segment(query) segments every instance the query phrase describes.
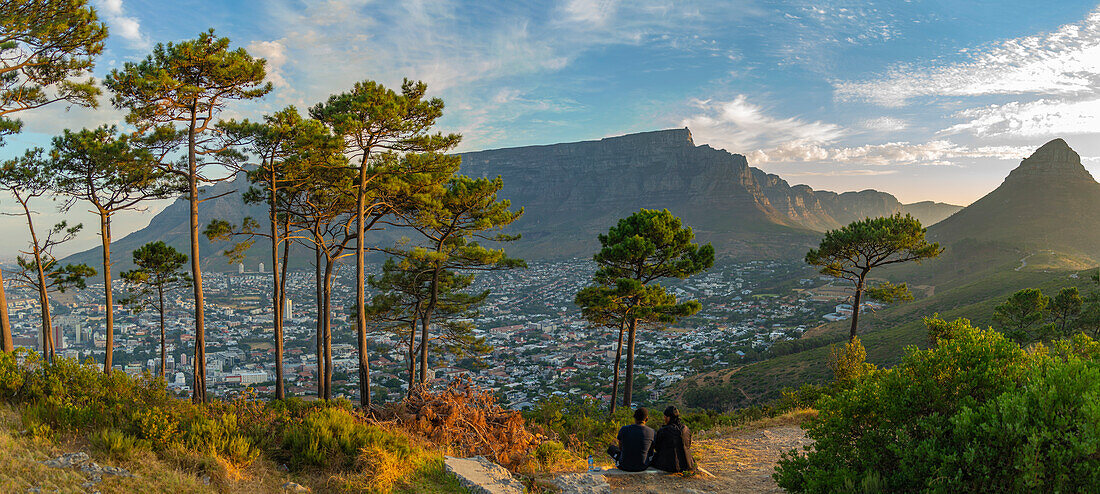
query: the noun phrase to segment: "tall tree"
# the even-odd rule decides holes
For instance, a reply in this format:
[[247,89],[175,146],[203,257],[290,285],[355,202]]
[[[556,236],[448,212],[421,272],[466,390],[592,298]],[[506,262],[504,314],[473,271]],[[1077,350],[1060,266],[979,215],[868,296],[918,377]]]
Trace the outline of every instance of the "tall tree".
[[16,276],[23,286],[38,291],[42,326],[41,349],[45,357],[52,361],[55,355],[55,343],[53,339],[52,322],[49,300],[49,290],[65,291],[69,287],[85,288],[85,278],[95,275],[95,270],[83,264],[60,265],[53,255],[53,248],[74,238],[81,228],[80,224],[70,227],[64,221],[57,224],[43,235],[36,230],[33,219],[35,212],[31,208],[30,202],[49,193],[54,188],[55,183],[46,163],[44,149],[36,148],[26,152],[22,157],[5,161],[0,169],[0,187],[8,190],[20,205],[27,224],[31,239],[29,250],[21,252],[31,258],[16,257],[20,270]]
[[366,349],[367,322],[362,312],[366,302],[365,283],[366,232],[390,213],[395,183],[393,169],[385,164],[393,161],[392,154],[442,152],[457,146],[460,136],[453,134],[430,133],[430,129],[442,114],[444,104],[439,98],[425,99],[427,87],[424,83],[405,80],[400,94],[373,81],[359,82],[348,92],[330,96],[328,100],[313,107],[310,112],[313,117],[324,122],[344,139],[346,153],[357,172],[355,220],[356,284],[356,329],[359,354],[360,405],[371,407],[369,364]]
[[[512,211],[508,200],[499,200],[497,195],[503,184],[499,177],[493,179],[456,176],[448,181],[438,192],[426,194],[428,201],[411,201],[416,213],[411,225],[427,239],[427,247],[411,250],[407,255],[429,267],[428,296],[419,315],[421,329],[420,362],[420,383],[427,382],[429,343],[432,339],[430,331],[443,294],[448,294],[450,312],[457,315],[465,311],[459,305],[473,310],[479,302],[476,297],[462,302],[463,289],[473,281],[455,272],[485,271],[526,267],[525,261],[508,257],[503,249],[493,249],[481,245],[478,240],[505,242],[516,240],[520,236],[505,234],[501,231],[520,218],[524,210]],[[451,331],[461,329],[443,319],[438,325]],[[434,156],[420,154],[416,159],[431,160]]]
[[[332,360],[331,335],[332,293],[336,270],[343,259],[355,253],[350,244],[355,241],[354,230],[355,186],[356,173],[343,165],[344,156],[338,151],[328,156],[328,164],[319,163],[303,168],[307,172],[289,203],[288,216],[308,232],[304,241],[312,244],[315,251],[318,316],[317,346],[318,350],[318,396],[328,401],[332,396]],[[319,159],[324,155],[315,155]]]
[[159,374],[161,378],[165,378],[166,366],[165,307],[165,294],[176,288],[187,286],[191,281],[190,275],[180,269],[187,261],[187,256],[161,241],[147,243],[131,253],[136,269],[121,272],[120,277],[128,284],[129,294],[122,302],[138,311],[149,305],[155,306],[159,314],[160,346],[161,360]]
[[714,249],[709,243],[702,246],[695,243],[693,229],[682,226],[681,220],[667,210],[652,210],[642,209],[629,217],[622,219],[605,234],[599,235],[601,250],[593,257],[598,267],[594,277],[594,289],[578,294],[577,301],[585,311],[617,312],[625,321],[627,336],[627,360],[622,406],[630,406],[633,394],[636,333],[640,322],[655,322],[672,323],[678,318],[697,313],[702,307],[697,301],[680,302],[655,281],[666,278],[686,278],[710,268],[714,262]]
[[186,196],[190,206],[190,255],[195,305],[195,353],[193,402],[206,402],[204,298],[199,249],[198,205],[209,198],[199,199],[199,186],[213,179],[204,172],[208,165],[226,156],[227,149],[219,133],[215,132],[215,119],[230,101],[259,98],[272,90],[271,83],[265,83],[265,60],[252,58],[242,47],[231,51],[229,38],[217,37],[212,29],[193,40],[157,45],[150,56],[138,63],[127,62],[122,69],[115,69],[105,79],[106,86],[114,92],[113,103],[117,108],[128,110],[127,121],[137,126],[139,131],[161,136],[167,140],[185,145],[186,157],[182,162],[164,162],[164,169],[187,182]]
[[1031,329],[1044,320],[1050,314],[1051,298],[1045,295],[1039,289],[1029,288],[1017,291],[1004,302],[994,308],[993,318],[1001,327],[1003,332],[1011,338],[1023,344],[1035,340],[1035,335]]
[[[102,126],[93,130],[84,129],[77,132],[65,130],[63,134],[54,138],[48,168],[55,181],[55,192],[71,199],[91,203],[93,213],[99,215],[102,252],[102,271],[106,312],[104,372],[110,373],[113,362],[114,312],[111,252],[111,222],[114,215],[121,211],[138,209],[145,201],[167,197],[178,190],[178,186],[168,180],[169,176],[155,166],[159,159],[126,134],[120,134],[115,126]],[[72,205],[71,201],[66,204],[65,209]]]
[[1053,322],[1057,328],[1060,336],[1068,336],[1073,322],[1082,312],[1084,304],[1084,300],[1077,287],[1064,287],[1059,292],[1051,301],[1050,306],[1050,314]]
[[[93,67],[94,57],[102,52],[103,42],[107,35],[106,26],[98,20],[95,9],[88,5],[86,0],[0,0],[0,145],[4,136],[18,132],[23,124],[13,117],[19,112],[40,108],[51,103],[62,101],[81,106],[95,107],[100,91],[91,79],[81,80]],[[3,273],[0,271],[0,350],[10,352],[14,350],[6,297],[3,287]]]
[[857,335],[859,313],[865,291],[880,300],[889,301],[911,298],[906,285],[883,284],[873,287],[866,286],[866,279],[871,270],[881,266],[913,261],[920,262],[926,259],[937,257],[943,250],[938,243],[929,243],[925,238],[926,231],[918,220],[907,214],[903,216],[899,213],[888,217],[870,218],[853,222],[839,229],[828,231],[817,249],[811,249],[804,258],[808,264],[820,267],[822,273],[853,282],[854,286],[852,322],[850,328],[849,340],[853,342]]
[[244,203],[265,203],[268,208],[268,233],[260,233],[254,228],[250,219],[246,219],[243,230],[238,232],[225,221],[213,221],[205,232],[209,238],[226,239],[232,233],[246,234],[246,240],[227,251],[233,262],[238,262],[257,236],[270,240],[273,284],[272,303],[276,358],[276,399],[285,399],[283,368],[285,291],[289,253],[296,232],[292,232],[287,203],[294,195],[297,188],[305,184],[309,166],[327,166],[329,157],[340,150],[341,141],[315,120],[303,119],[295,107],[291,106],[264,118],[263,123],[229,121],[220,124],[218,128],[226,132],[228,141],[245,146],[245,151],[257,159],[259,163],[247,173],[251,186],[243,196]]

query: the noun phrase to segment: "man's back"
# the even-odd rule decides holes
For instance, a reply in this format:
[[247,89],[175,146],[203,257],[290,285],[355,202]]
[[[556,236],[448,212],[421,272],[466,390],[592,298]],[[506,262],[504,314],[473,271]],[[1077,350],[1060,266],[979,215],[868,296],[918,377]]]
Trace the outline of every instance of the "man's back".
[[622,427],[619,431],[617,436],[622,449],[618,464],[619,469],[627,471],[644,471],[648,466],[646,460],[655,437],[655,431],[646,425],[632,424]]

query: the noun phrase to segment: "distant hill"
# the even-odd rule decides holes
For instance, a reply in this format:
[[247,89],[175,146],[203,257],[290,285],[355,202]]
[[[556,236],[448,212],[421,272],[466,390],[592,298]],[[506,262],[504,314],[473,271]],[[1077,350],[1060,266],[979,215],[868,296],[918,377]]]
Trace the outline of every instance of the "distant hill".
[[953,243],[967,238],[1007,243],[1031,251],[1049,250],[1088,258],[1096,262],[1100,257],[1100,186],[1083,166],[1079,155],[1062,139],[1054,139],[1038,149],[1009,174],[998,188],[959,212],[929,228],[929,237],[942,243]]
[[[959,206],[929,202],[903,204],[890,194],[873,190],[839,193],[815,190],[805,185],[791,186],[778,176],[749,166],[743,155],[694,144],[688,128],[632,134],[592,141],[480,151],[462,154],[461,172],[471,176],[502,177],[505,185],[501,195],[512,200],[513,207],[525,207],[525,216],[511,228],[524,237],[508,247],[510,253],[528,259],[559,259],[591,256],[597,246],[596,236],[620,219],[642,208],[667,208],[695,229],[699,240],[713,243],[720,255],[747,258],[798,258],[820,238],[820,232],[863,218],[908,212],[930,225],[960,210]],[[188,253],[188,207],[182,198],[155,216],[148,226],[114,242],[115,268],[130,269],[129,252],[147,242],[162,240]],[[266,218],[263,205],[244,205],[239,196],[248,187],[242,175],[234,181],[218,183],[203,194],[207,197],[230,193],[200,204],[200,226],[217,217],[238,224],[245,217]],[[226,246],[202,241],[200,248],[206,269],[234,270],[219,254]],[[264,239],[258,239],[246,258],[246,267],[253,271],[261,261],[268,265],[269,246]],[[70,256],[66,261],[99,264],[100,250],[96,248]],[[311,257],[300,247],[291,268],[306,268]],[[401,236],[400,232],[388,232],[376,236],[378,243],[391,243]]]
[[502,176],[504,183],[502,195],[527,211],[513,229],[525,237],[513,247],[518,255],[533,258],[561,258],[590,255],[597,247],[596,235],[639,208],[667,208],[695,229],[699,240],[712,242],[720,254],[753,258],[773,258],[799,256],[820,237],[819,233],[862,218],[886,215],[901,211],[911,213],[930,225],[960,210],[959,206],[927,202],[904,206],[893,195],[873,190],[841,193],[818,191],[804,185],[791,186],[780,177],[750,166],[744,156],[702,145],[696,147],[687,128],[624,135],[592,141],[491,150],[463,154],[462,173],[473,176]]

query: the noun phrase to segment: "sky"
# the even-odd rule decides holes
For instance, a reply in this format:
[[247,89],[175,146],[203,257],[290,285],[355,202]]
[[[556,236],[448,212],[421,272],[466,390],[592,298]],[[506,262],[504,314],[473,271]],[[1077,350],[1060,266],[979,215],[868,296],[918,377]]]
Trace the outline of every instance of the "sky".
[[[447,104],[439,129],[464,135],[459,151],[588,140],[640,131],[688,127],[697,143],[746,155],[750,164],[795,183],[836,192],[872,188],[892,193],[903,202],[931,200],[967,205],[995,188],[1019,161],[1048,140],[1061,136],[1082,155],[1086,168],[1100,177],[1100,6],[1094,1],[895,1],[879,2],[750,0],[703,2],[657,0],[451,1],[432,0],[374,1],[218,1],[92,0],[111,33],[93,74],[99,78],[126,62],[143,60],[157,43],[190,39],[209,28],[266,61],[274,91],[262,100],[228,108],[225,117],[254,117],[292,105],[304,109],[365,79],[398,88],[403,78],[422,80]],[[106,97],[98,110],[54,106],[21,116],[25,133],[5,139],[0,158],[21,154],[25,148],[44,144],[60,130],[123,122]],[[0,218],[0,250],[23,248],[25,225],[17,217]],[[77,218],[91,228],[57,253],[64,254],[98,244],[95,217],[74,210],[64,217]],[[116,219],[115,239],[144,226],[164,202]],[[53,203],[40,203],[41,223],[60,218]],[[0,197],[0,212],[14,212],[14,201]]]

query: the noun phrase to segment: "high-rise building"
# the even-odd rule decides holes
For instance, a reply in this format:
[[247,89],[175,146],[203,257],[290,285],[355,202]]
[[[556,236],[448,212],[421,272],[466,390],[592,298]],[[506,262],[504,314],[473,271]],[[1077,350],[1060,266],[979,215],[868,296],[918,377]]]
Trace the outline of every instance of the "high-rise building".
[[239,263],[238,266],[238,274],[243,274],[245,270],[245,267],[243,263]]
[[62,326],[54,324],[53,329],[53,334],[55,349],[58,351],[66,349],[66,343]]
[[258,271],[259,273],[263,273],[265,272],[264,267],[264,263],[260,262],[258,266]]
[[285,303],[284,313],[283,314],[284,320],[288,320],[292,319],[293,306],[291,298],[286,298]]

